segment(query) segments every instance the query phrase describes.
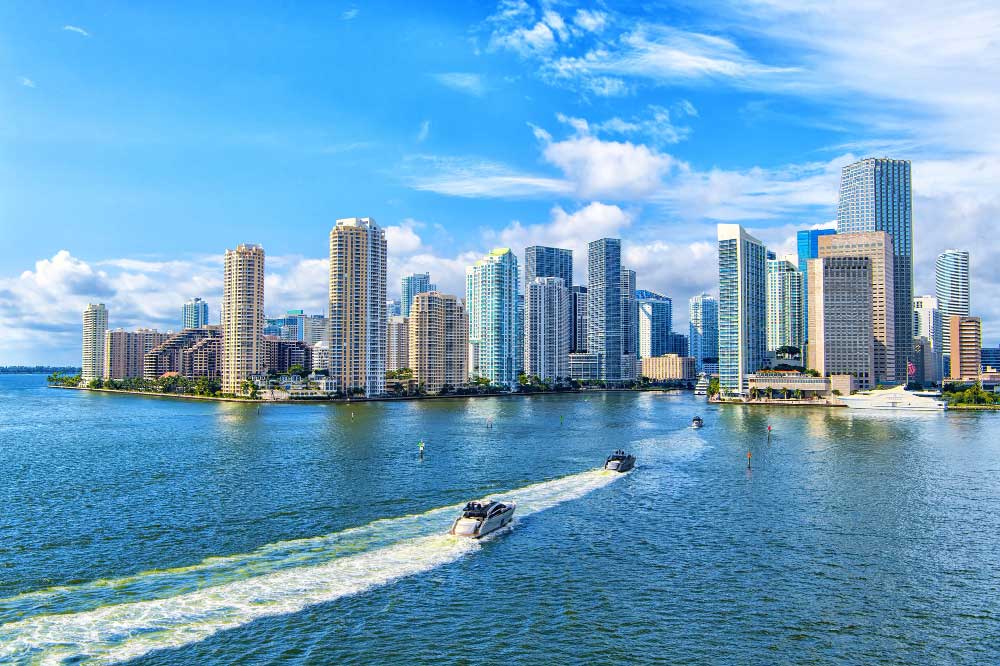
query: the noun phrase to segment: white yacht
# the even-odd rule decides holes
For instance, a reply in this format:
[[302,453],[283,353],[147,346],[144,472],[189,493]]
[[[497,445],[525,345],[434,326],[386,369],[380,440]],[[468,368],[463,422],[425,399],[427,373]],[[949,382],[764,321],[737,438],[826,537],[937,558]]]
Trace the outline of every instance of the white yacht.
[[454,521],[450,534],[463,537],[479,538],[511,523],[516,506],[514,502],[503,503],[496,501],[481,502],[473,501],[467,503],[461,516]]
[[709,386],[709,379],[705,373],[702,373],[699,378],[694,391],[694,395],[707,395],[708,390]]
[[942,411],[946,409],[946,403],[935,398],[908,391],[902,385],[888,389],[855,393],[849,396],[842,396],[838,399],[849,408],[858,409],[889,410],[934,411]]

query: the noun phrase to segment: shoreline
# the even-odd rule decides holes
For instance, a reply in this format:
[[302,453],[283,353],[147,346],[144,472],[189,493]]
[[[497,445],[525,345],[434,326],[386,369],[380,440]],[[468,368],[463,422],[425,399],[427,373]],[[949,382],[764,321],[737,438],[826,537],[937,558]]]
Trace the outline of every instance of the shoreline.
[[848,405],[827,402],[823,401],[799,400],[789,399],[791,400],[762,399],[752,400],[731,400],[711,399],[707,400],[710,404],[731,405],[768,406],[797,407],[830,408],[846,408]]

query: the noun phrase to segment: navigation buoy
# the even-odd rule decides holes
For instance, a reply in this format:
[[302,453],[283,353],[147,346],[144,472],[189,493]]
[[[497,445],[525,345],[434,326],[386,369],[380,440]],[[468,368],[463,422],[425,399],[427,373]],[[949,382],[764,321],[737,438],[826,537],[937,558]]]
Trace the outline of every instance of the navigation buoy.
[[420,440],[418,444],[420,458],[423,458],[425,445],[423,440]]

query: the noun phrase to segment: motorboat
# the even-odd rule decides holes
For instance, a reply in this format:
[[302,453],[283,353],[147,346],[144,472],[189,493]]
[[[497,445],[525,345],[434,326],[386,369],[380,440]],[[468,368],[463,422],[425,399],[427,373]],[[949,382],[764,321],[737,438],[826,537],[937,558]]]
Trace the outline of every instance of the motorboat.
[[492,532],[505,526],[511,522],[516,506],[515,502],[483,501],[471,501],[466,504],[460,517],[455,520],[450,531],[452,535],[474,538],[480,538]]
[[838,397],[840,402],[853,409],[919,411],[941,412],[947,408],[946,403],[936,398],[905,390],[904,386],[899,386],[888,389],[876,390],[856,393],[849,396]]
[[622,473],[629,471],[633,468],[636,460],[635,456],[627,453],[620,449],[615,451],[607,457],[604,470],[616,471]]
[[700,416],[695,416],[692,420],[691,427],[696,429],[703,427],[704,423],[703,420]]

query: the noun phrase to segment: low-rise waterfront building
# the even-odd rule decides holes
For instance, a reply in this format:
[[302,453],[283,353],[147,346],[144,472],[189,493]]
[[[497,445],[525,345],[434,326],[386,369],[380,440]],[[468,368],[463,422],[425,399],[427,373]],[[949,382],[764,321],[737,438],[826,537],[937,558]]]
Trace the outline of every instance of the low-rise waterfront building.
[[671,380],[690,381],[696,379],[696,361],[694,357],[686,356],[680,356],[676,354],[666,354],[661,356],[651,357],[645,357],[641,359],[641,375],[654,381],[666,381]]

